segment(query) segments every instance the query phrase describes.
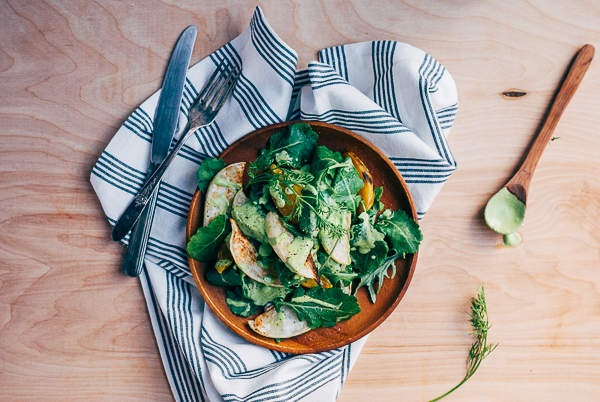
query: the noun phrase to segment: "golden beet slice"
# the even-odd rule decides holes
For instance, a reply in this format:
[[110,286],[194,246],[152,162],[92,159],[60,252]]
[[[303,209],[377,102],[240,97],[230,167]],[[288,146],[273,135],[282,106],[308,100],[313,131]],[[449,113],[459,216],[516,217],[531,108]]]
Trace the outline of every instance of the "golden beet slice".
[[353,152],[347,152],[342,155],[345,157],[350,157],[354,166],[357,170],[361,179],[365,182],[363,188],[356,193],[361,196],[363,202],[366,209],[365,210],[361,204],[359,207],[357,213],[358,214],[370,209],[374,203],[374,188],[372,176],[369,171],[365,164]]

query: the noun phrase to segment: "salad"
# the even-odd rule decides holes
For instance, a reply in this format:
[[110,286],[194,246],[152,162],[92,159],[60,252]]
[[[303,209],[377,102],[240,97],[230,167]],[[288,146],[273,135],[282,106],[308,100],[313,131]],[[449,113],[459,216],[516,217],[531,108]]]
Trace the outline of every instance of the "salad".
[[233,314],[248,317],[261,313],[248,323],[255,332],[278,341],[321,327],[331,327],[361,312],[356,293],[362,287],[366,287],[373,304],[386,277],[393,278],[395,274],[395,260],[417,252],[422,236],[418,223],[404,212],[386,209],[381,200],[384,188],[375,187],[367,166],[353,152],[342,153],[317,145],[318,136],[308,124],[298,123],[286,127],[270,137],[268,148],[262,150],[260,156],[246,167],[250,181],[243,187],[242,179],[247,163],[241,162],[229,165],[218,159],[205,159],[198,170],[199,188],[205,195],[204,224],[190,239],[187,247],[188,255],[199,261],[210,262],[205,279],[212,285],[226,288],[226,301]]

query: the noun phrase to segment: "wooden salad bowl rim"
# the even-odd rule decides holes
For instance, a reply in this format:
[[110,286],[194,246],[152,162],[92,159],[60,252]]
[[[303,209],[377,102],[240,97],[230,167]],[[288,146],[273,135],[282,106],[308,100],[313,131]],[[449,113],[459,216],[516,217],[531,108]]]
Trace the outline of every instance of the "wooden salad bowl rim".
[[[277,343],[272,339],[261,336],[251,330],[247,322],[255,316],[245,318],[232,314],[225,301],[225,289],[210,285],[204,278],[205,267],[209,264],[197,261],[188,256],[189,265],[195,282],[205,302],[216,316],[230,329],[245,339],[257,345],[281,352],[299,354],[324,352],[342,347],[360,339],[382,324],[398,305],[406,292],[413,276],[417,260],[418,253],[396,261],[398,269],[394,279],[386,278],[375,304],[371,304],[366,287],[361,288],[357,293],[362,310],[359,314],[330,328],[318,328],[296,337],[290,338]],[[250,133],[236,141],[219,155],[228,164],[245,161],[251,163],[258,155],[258,150],[266,147],[270,136],[286,126],[296,123],[307,123],[319,134],[318,145],[326,145],[334,151],[345,152],[344,145],[350,146],[352,151],[360,157],[366,153],[376,156],[379,160],[368,159],[363,161],[372,173],[375,186],[383,185],[377,176],[379,167],[385,169],[380,176],[385,176],[384,190],[382,200],[387,208],[389,203],[402,204],[402,208],[398,207],[417,220],[417,215],[413,200],[405,181],[396,167],[378,148],[361,136],[351,131],[332,124],[315,121],[291,121],[263,127]],[[204,200],[201,192],[197,188],[190,205],[186,228],[186,242],[202,224]],[[247,154],[252,152],[256,154],[247,160],[233,160],[239,154]],[[342,140],[338,141],[329,137],[341,136]],[[335,141],[334,145],[321,144],[329,141]],[[249,179],[244,172],[244,185]],[[401,195],[390,199],[392,193]],[[371,168],[375,165],[379,166],[375,172]],[[326,133],[328,137],[323,137],[322,133]]]

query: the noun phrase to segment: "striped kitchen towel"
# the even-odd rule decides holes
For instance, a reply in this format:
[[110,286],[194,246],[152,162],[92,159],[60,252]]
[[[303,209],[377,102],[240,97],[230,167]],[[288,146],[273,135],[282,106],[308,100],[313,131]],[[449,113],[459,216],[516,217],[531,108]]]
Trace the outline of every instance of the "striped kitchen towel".
[[[257,128],[291,119],[321,120],[345,127],[365,137],[385,152],[399,169],[409,186],[420,218],[424,215],[437,193],[456,167],[446,139],[457,110],[457,94],[453,80],[441,64],[422,51],[404,43],[381,41],[335,47],[320,51],[319,62],[311,62],[306,70],[296,71],[297,54],[278,37],[267,23],[261,10],[257,8],[248,28],[238,37],[189,69],[180,114],[180,129],[185,126],[187,109],[219,62],[224,58],[242,68],[242,75],[233,94],[211,126],[199,129],[183,148],[162,181],[141,282],[165,371],[175,399],[179,401],[334,401],[367,338],[333,351],[309,355],[294,355],[276,352],[249,343],[232,332],[219,321],[203,302],[190,274],[185,248],[185,226],[188,208],[197,184],[196,170],[203,159],[217,156],[234,141]],[[91,182],[112,225],[142,185],[149,162],[154,113],[159,95],[158,91],[133,112],[118,131],[92,170]]]

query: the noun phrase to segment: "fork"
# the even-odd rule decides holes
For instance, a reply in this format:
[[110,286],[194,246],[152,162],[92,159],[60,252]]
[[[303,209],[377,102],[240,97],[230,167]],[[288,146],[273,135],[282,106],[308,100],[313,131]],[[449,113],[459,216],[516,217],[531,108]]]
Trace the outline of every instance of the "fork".
[[118,241],[124,238],[138,220],[144,209],[152,197],[166,171],[185,143],[197,129],[210,125],[214,120],[225,102],[232,93],[241,74],[240,70],[236,67],[223,60],[217,67],[190,107],[188,113],[188,122],[181,137],[174,148],[147,181],[119,218],[112,231],[112,240]]

